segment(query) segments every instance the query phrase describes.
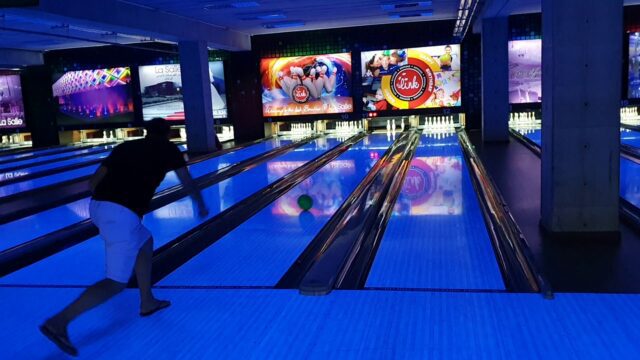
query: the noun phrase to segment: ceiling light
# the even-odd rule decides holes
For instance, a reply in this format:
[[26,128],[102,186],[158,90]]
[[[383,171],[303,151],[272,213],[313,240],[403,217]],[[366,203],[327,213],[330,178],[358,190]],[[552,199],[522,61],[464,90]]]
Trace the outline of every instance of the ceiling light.
[[303,21],[289,21],[285,22],[278,22],[266,23],[262,24],[263,27],[267,29],[285,28],[306,26],[305,25],[307,24]]

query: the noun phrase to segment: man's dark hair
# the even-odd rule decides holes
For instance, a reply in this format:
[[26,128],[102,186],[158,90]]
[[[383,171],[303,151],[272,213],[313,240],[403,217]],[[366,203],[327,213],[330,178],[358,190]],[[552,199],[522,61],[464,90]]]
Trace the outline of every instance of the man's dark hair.
[[170,131],[170,125],[165,119],[161,118],[154,118],[145,122],[144,126],[147,131],[147,135],[166,137]]

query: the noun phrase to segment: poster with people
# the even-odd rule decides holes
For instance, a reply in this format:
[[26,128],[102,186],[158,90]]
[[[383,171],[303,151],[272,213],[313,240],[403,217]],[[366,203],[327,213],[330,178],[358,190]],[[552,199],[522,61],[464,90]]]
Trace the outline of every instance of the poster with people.
[[351,94],[351,53],[342,53],[339,54],[315,55],[262,59],[260,65],[262,92],[263,117],[271,117],[301,115],[348,113],[353,111],[353,102]]
[[459,44],[416,48],[369,51],[361,52],[361,66],[363,93],[363,111],[379,111],[450,107],[461,106],[461,87],[460,48]]
[[518,40],[510,41],[508,45],[509,75],[509,102],[513,104],[522,103],[534,103],[541,102],[542,98],[542,84],[541,80],[542,76],[542,55],[541,51],[542,41],[538,39],[536,40]]

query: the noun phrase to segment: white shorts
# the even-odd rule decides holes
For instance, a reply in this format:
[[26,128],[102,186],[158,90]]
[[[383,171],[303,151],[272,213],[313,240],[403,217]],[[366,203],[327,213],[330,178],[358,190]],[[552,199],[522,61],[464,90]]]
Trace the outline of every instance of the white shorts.
[[106,263],[106,277],[115,281],[123,283],[127,283],[133,271],[138,253],[143,244],[152,237],[150,231],[141,223],[141,219],[131,210],[121,205],[112,202],[91,200],[90,205],[90,215],[93,222],[99,230],[99,232],[105,243]]

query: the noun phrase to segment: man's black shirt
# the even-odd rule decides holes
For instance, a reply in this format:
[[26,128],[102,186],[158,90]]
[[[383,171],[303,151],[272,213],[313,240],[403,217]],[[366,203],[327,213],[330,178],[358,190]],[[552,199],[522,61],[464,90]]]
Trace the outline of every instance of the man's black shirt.
[[167,172],[183,167],[186,163],[182,154],[176,145],[164,138],[148,137],[143,139],[126,142],[116,147],[108,157],[101,164],[108,169],[106,175],[97,186],[93,195],[94,200],[113,202],[124,206],[133,211],[141,217],[148,211],[148,207],[156,189],[164,178]]

